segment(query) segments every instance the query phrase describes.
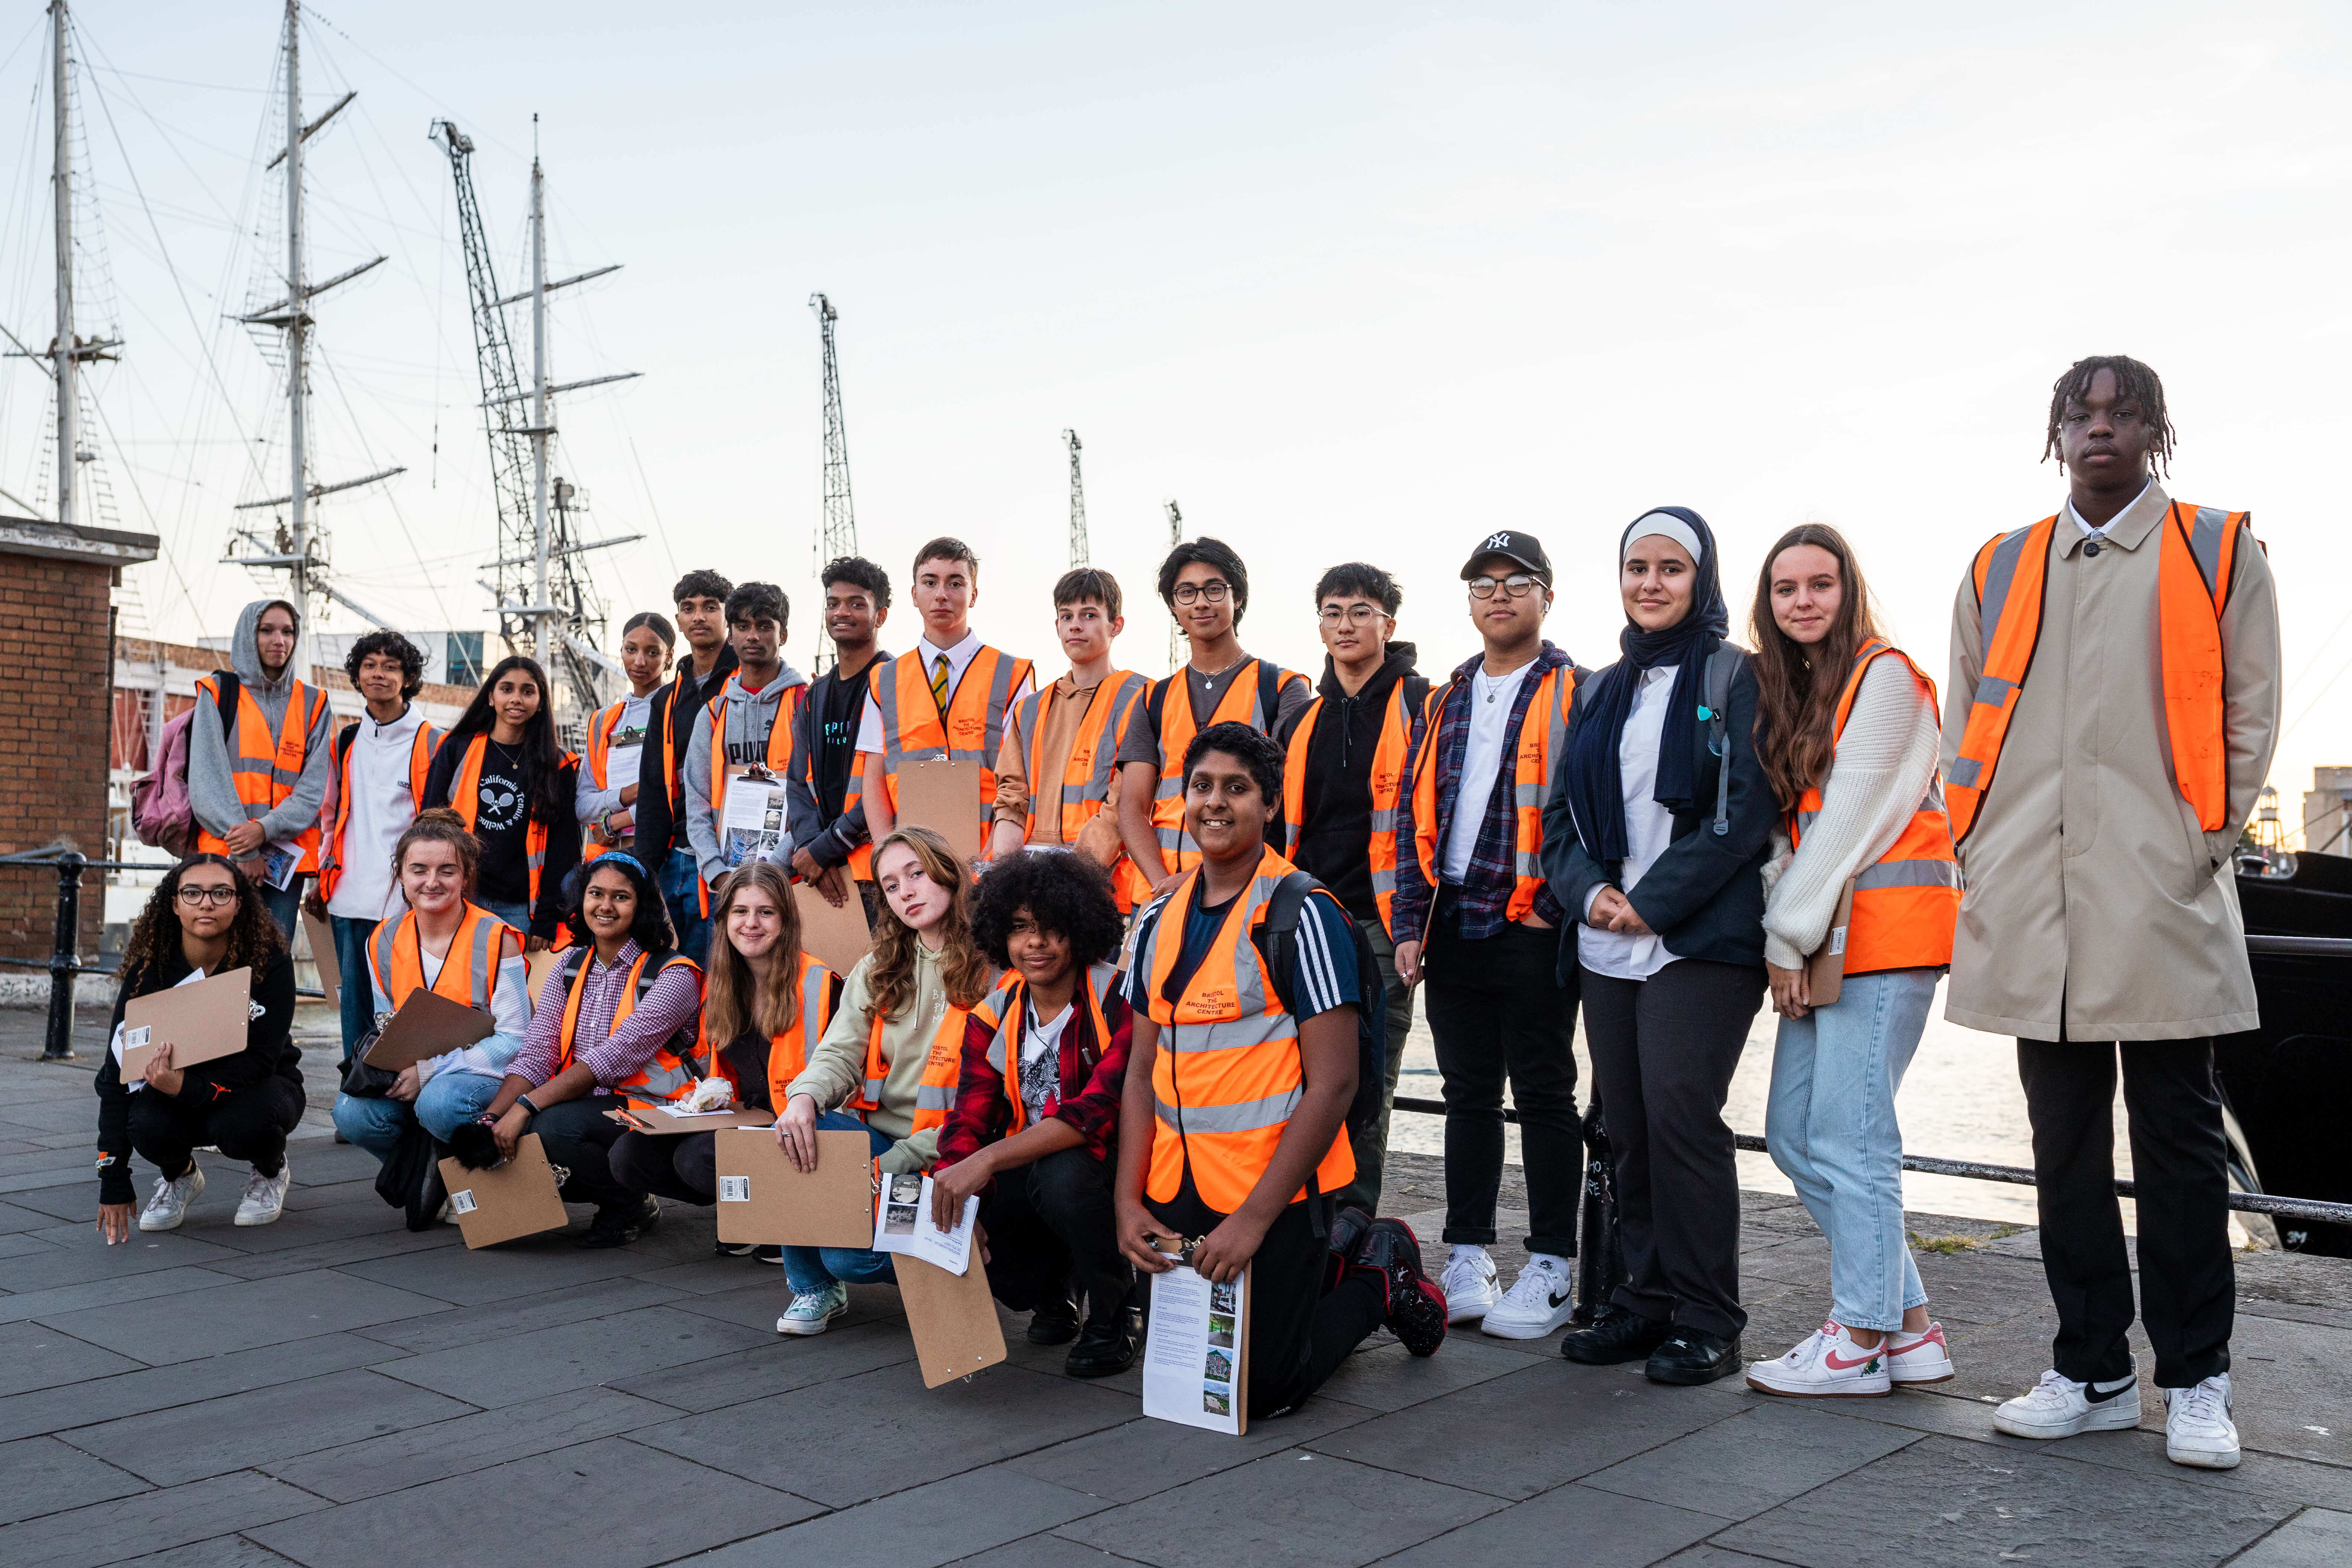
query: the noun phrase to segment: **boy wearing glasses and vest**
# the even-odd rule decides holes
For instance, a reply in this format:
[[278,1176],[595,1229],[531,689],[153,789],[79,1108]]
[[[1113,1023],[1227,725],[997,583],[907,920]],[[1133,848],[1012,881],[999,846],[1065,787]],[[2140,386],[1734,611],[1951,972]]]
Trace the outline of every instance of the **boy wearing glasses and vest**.
[[1114,576],[1099,569],[1081,566],[1064,574],[1054,589],[1056,634],[1072,664],[1069,674],[1016,703],[996,762],[995,819],[990,858],[1001,860],[1027,846],[1073,847],[1108,871],[1118,865],[1122,851],[1118,828],[1118,773],[1116,755],[1131,710],[1150,683],[1145,676],[1112,668],[1111,645],[1124,628],[1121,590]]
[[2070,489],[2062,511],[1985,543],[1956,597],[1943,745],[1947,803],[1967,884],[1953,949],[1947,1017],[1967,1027],[2015,1036],[2033,1140],[2042,1252],[2059,1320],[2051,1372],[1994,1415],[2000,1432],[2043,1439],[2139,1424],[2139,1386],[2126,1333],[2134,1316],[2133,1274],[2113,1184],[2111,1109],[2120,1058],[2138,1199],[2138,1295],[2167,1414],[2168,1457],[2189,1467],[2230,1468],[2240,1462],[2229,1375],[2234,1284],[2227,1226],[2224,1119],[2214,1077],[2213,1037],[2257,1026],[2257,1007],[2230,860],[2268,771],[2277,734],[2281,652],[2273,579],[2245,513],[2172,500],[2157,480],[2174,447],[2159,378],[2139,361],[2102,355],[2077,362],[2054,385],[2044,454],[2060,458]]
[[1314,594],[1327,660],[1319,688],[1290,731],[1285,767],[1284,813],[1288,858],[1328,887],[1366,936],[1380,966],[1387,1015],[1385,1075],[1379,1121],[1351,1138],[1357,1171],[1345,1201],[1376,1213],[1381,1194],[1390,1109],[1412,1016],[1412,990],[1398,977],[1389,927],[1396,885],[1401,814],[1411,757],[1420,742],[1430,682],[1416,670],[1413,644],[1391,641],[1402,592],[1387,572],[1364,563],[1348,563],[1326,571]]
[[[1572,1049],[1576,997],[1559,985],[1561,910],[1540,871],[1541,814],[1581,671],[1541,634],[1553,595],[1549,558],[1533,535],[1506,529],[1484,537],[1462,569],[1471,619],[1485,645],[1433,697],[1399,830],[1413,851],[1400,857],[1392,922],[1398,973],[1408,985],[1429,980],[1424,998],[1446,1101],[1447,1264],[1441,1281],[1454,1321],[1483,1320],[1483,1331],[1503,1338],[1542,1339],[1573,1315],[1572,1267],[1584,1160]],[[1519,1120],[1529,1205],[1528,1261],[1508,1291],[1498,1293],[1491,1255],[1504,1150],[1502,1097],[1507,1076]]]
[[[776,832],[772,848],[758,848],[765,840],[726,831],[727,801],[734,784],[771,791],[770,798],[780,800],[790,768],[794,722],[808,687],[804,677],[781,658],[791,611],[786,596],[773,584],[746,583],[729,595],[726,613],[737,666],[695,722],[688,745],[683,790],[686,821],[702,886],[696,912],[707,920],[711,890],[729,871],[751,858],[789,865],[792,846],[778,806],[773,823],[754,832]],[[761,783],[763,772],[773,783]]]
[[1185,829],[1201,858],[1137,919],[1128,984],[1134,1022],[1120,1123],[1115,1208],[1120,1248],[1129,1262],[1150,1274],[1167,1271],[1180,1242],[1192,1241],[1191,1265],[1212,1283],[1229,1283],[1251,1269],[1249,1416],[1254,1420],[1296,1409],[1369,1334],[1385,1323],[1415,1356],[1433,1354],[1446,1332],[1444,1299],[1424,1275],[1410,1227],[1351,1208],[1333,1217],[1330,1195],[1344,1191],[1355,1173],[1344,1123],[1355,1089],[1359,1060],[1357,939],[1339,901],[1318,888],[1300,907],[1288,984],[1276,985],[1257,938],[1277,884],[1296,869],[1265,841],[1281,795],[1284,756],[1276,743],[1245,724],[1227,721],[1202,729],[1181,756]]
[[1215,722],[1236,721],[1279,740],[1311,697],[1306,677],[1245,654],[1236,635],[1248,598],[1248,572],[1238,555],[1222,541],[1205,536],[1177,546],[1161,563],[1157,589],[1188,642],[1189,660],[1182,673],[1154,681],[1133,710],[1118,751],[1122,790],[1117,820],[1129,861],[1120,873],[1123,890],[1136,905],[1167,890],[1200,860],[1200,850],[1186,832],[1180,763],[1193,736]]
[[967,543],[944,536],[924,544],[914,562],[911,598],[923,619],[923,631],[910,652],[874,665],[857,745],[870,837],[877,844],[898,826],[898,774],[919,763],[942,757],[976,764],[980,788],[973,806],[984,853],[995,817],[995,765],[1012,706],[1035,689],[1032,664],[984,644],[970,627],[969,614],[977,598],[978,559]]
[[209,675],[196,682],[204,721],[190,726],[187,773],[188,801],[196,826],[194,852],[224,855],[247,874],[281,933],[291,942],[301,899],[301,879],[319,871],[320,816],[328,788],[333,721],[326,692],[303,681],[298,673],[299,613],[285,600],[249,603],[241,613],[229,648],[236,694],[225,703],[226,679]]

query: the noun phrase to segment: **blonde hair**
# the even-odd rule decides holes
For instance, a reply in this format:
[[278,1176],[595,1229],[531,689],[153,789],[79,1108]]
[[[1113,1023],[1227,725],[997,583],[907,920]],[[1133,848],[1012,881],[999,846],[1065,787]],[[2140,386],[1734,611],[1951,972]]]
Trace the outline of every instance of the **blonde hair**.
[[[707,965],[704,1017],[706,1036],[714,1047],[722,1047],[749,1034],[772,1038],[791,1029],[799,1018],[802,935],[797,908],[786,876],[772,863],[753,860],[730,874],[712,912],[713,939]],[[738,898],[752,890],[767,895],[780,910],[782,925],[763,978],[750,960],[735,948],[728,933],[728,917]]]
[[[971,878],[944,837],[933,829],[910,826],[893,832],[875,847],[873,860],[878,882],[881,856],[895,846],[912,851],[928,879],[950,892],[950,905],[940,923],[942,972],[950,1005],[967,1009],[981,1002],[992,984],[991,964],[976,945],[971,930]],[[895,1018],[913,1004],[919,934],[898,916],[885,897],[867,969],[868,1017]]]

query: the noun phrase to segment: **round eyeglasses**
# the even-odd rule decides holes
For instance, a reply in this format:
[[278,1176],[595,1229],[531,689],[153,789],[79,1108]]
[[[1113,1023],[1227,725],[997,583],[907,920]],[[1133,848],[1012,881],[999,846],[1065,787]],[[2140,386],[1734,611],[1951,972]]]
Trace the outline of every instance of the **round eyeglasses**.
[[1220,603],[1226,599],[1230,591],[1229,584],[1221,579],[1213,579],[1203,584],[1181,584],[1173,589],[1172,597],[1179,605],[1191,605],[1203,598],[1212,603]]
[[1501,579],[1482,575],[1475,576],[1466,581],[1471,596],[1483,600],[1492,598],[1499,587],[1509,598],[1522,597],[1540,584],[1540,578],[1526,574],[1515,574]]

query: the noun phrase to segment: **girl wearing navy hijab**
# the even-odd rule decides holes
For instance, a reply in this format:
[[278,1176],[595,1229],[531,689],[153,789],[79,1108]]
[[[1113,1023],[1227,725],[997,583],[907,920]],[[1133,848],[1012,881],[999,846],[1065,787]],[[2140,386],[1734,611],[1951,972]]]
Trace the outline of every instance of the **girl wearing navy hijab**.
[[1575,705],[1544,815],[1543,869],[1560,905],[1576,919],[1579,978],[1596,1092],[1615,1162],[1626,1279],[1594,1325],[1563,1341],[1563,1355],[1593,1365],[1647,1359],[1646,1374],[1661,1383],[1702,1384],[1742,1371],[1738,1273],[1739,1208],[1733,1136],[1721,1113],[1748,1030],[1765,995],[1762,877],[1778,809],[1752,742],[1758,688],[1746,651],[1724,641],[1728,623],[1712,531],[1695,510],[1667,506],[1637,517],[1620,541],[1620,588],[1627,619],[1619,660],[1587,682]]

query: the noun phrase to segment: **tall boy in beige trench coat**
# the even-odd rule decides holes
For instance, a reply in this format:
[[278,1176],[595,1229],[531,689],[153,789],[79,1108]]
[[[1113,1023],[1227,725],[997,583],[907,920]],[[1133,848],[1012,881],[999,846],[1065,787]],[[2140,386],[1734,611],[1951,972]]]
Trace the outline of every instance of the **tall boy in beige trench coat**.
[[[2167,1408],[2168,1454],[2180,1464],[2227,1468],[2239,1461],[2228,1374],[2234,1285],[2227,1231],[2225,1147],[2212,1037],[2255,1026],[2256,1006],[2231,867],[2231,850],[2268,773],[2278,726],[2280,655],[2273,580],[2244,519],[2172,501],[2155,479],[2173,445],[2159,378],[2137,360],[2105,356],[2081,361],[2055,384],[2047,437],[2069,479],[2070,500],[2048,533],[2038,636],[1997,755],[1970,757],[1970,713],[2006,696],[2001,680],[1985,681],[1984,613],[1973,568],[1963,579],[1955,609],[1943,757],[1967,883],[1950,973],[1947,1017],[1966,1026],[2015,1036],[2032,1131],[2042,1255],[2059,1320],[2051,1373],[1996,1413],[1996,1427],[2015,1436],[2054,1437],[2139,1423],[2137,1372],[2126,1337],[2134,1315],[2133,1283],[2113,1181],[2111,1107],[2120,1057],[2138,1199],[2139,1300]],[[2206,795],[2221,820],[2207,829],[2177,777],[2163,684],[2163,638],[2182,636],[2179,599],[2168,631],[2158,610],[2167,529],[2210,580],[2228,534],[2227,590],[2217,616],[2222,677],[2218,768]],[[1997,564],[1983,595],[2000,618],[2032,610],[2003,594]],[[1976,815],[1964,827],[1958,799],[1974,784]]]

